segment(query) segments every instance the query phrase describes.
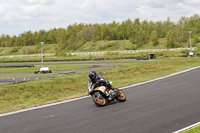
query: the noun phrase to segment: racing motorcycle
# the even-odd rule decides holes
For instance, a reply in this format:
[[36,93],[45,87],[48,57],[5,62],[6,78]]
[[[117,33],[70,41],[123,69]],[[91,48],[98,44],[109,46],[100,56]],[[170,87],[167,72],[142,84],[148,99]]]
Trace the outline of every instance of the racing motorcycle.
[[[91,95],[94,102],[97,106],[104,106],[108,103],[115,100],[115,99],[120,102],[125,102],[126,100],[126,96],[123,91],[116,88],[113,89],[107,88],[106,87],[102,85],[95,88],[92,91],[90,90],[91,84],[88,84],[88,93]],[[112,84],[112,82],[106,81],[108,83]]]

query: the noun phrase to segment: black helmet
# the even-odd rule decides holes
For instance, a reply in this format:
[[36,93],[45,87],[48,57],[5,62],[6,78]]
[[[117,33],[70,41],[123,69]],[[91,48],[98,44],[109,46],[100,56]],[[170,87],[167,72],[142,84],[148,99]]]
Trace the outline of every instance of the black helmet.
[[90,71],[88,75],[91,80],[94,80],[96,77],[96,72],[94,71]]

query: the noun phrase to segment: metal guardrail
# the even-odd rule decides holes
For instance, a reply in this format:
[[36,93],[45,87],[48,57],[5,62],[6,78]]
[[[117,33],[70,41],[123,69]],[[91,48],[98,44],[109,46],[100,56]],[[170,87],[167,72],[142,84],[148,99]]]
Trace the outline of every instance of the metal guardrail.
[[[139,50],[132,50],[116,51],[108,51],[92,52],[82,52],[72,53],[68,53],[66,54],[77,55],[103,55],[103,54],[116,52],[117,53],[123,53],[127,54],[134,53],[147,52],[151,53],[155,52],[170,51],[175,51],[188,50],[192,50],[189,48],[174,48],[172,49],[155,49]],[[32,54],[28,55],[14,55],[0,56],[0,58],[13,58],[28,57],[41,57],[41,54]],[[52,53],[50,54],[44,54],[44,56],[52,56],[56,54]],[[193,51],[196,48],[192,48]]]
[[[73,53],[69,53],[67,54],[76,55],[102,55],[108,53],[116,52],[117,53],[123,53],[127,54],[134,53],[147,52],[151,53],[155,52],[170,51],[175,51],[188,50],[192,50],[189,48],[174,48],[172,49],[154,49],[140,50],[131,50],[117,51],[109,51],[95,52],[81,52]],[[193,51],[195,48],[192,48]]]
[[[10,55],[4,56],[0,56],[0,58],[14,58],[27,57],[40,57],[42,55],[40,54],[31,54],[27,55]],[[44,56],[51,56],[55,54],[53,54],[44,54]]]

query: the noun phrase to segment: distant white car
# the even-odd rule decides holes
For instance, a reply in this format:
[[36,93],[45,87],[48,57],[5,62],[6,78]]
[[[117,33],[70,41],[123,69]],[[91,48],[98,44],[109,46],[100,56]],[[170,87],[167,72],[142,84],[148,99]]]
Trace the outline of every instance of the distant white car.
[[48,67],[42,67],[41,66],[40,71],[35,71],[34,74],[35,74],[42,73],[40,74],[48,73],[52,73],[52,71],[48,69],[50,68]]
[[189,52],[189,56],[193,56],[194,55],[193,52]]

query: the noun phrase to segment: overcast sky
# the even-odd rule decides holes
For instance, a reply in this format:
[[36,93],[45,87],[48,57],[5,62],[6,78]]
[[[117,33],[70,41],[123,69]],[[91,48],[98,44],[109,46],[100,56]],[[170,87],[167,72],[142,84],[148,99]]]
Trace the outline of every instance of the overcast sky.
[[68,25],[76,23],[110,23],[115,20],[117,22],[121,22],[129,19],[133,20],[138,17],[140,20],[157,21],[164,21],[169,17],[171,21],[176,22],[183,16],[190,17],[196,14],[200,14],[200,0],[0,0],[0,35],[5,34],[14,35],[18,35],[26,31],[32,30],[32,32],[42,30],[40,29],[47,30],[54,28],[54,27],[59,28],[66,28]]

